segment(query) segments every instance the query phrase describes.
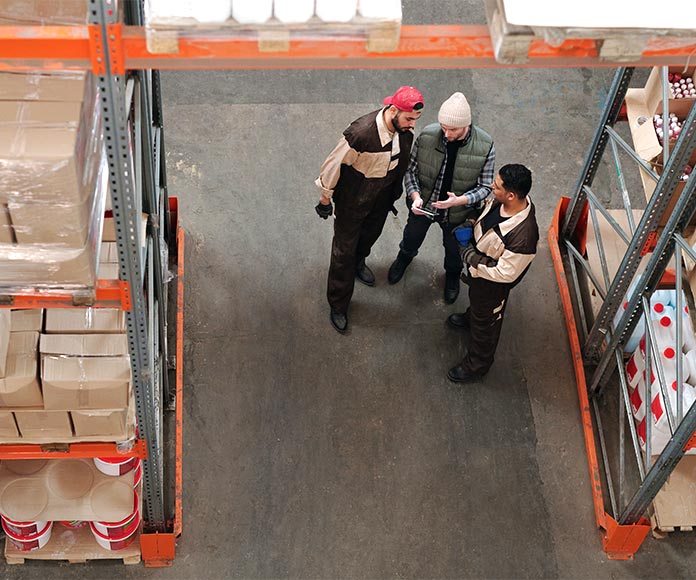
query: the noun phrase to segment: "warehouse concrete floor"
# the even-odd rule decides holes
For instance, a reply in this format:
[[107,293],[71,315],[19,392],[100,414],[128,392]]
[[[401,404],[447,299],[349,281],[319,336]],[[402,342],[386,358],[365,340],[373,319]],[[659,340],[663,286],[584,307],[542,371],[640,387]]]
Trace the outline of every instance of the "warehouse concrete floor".
[[[203,71],[162,73],[170,195],[179,196],[181,220],[187,236],[183,532],[174,566],[160,571],[97,561],[86,566],[33,563],[1,570],[4,578],[63,578],[693,578],[696,547],[692,534],[675,534],[661,541],[648,537],[633,562],[607,561],[595,524],[571,359],[546,233],[558,199],[573,190],[614,70],[498,70],[269,71],[265,72]],[[435,120],[440,102],[459,89],[470,99],[475,122],[496,138],[497,165],[520,161],[535,170],[533,193],[542,232],[538,256],[524,282],[513,291],[495,366],[480,384],[458,386],[445,379],[446,370],[458,361],[466,341],[444,325],[447,315],[467,307],[465,291],[453,307],[442,303],[442,247],[434,232],[399,286],[388,286],[385,274],[396,252],[406,217],[406,208],[388,222],[368,261],[378,278],[377,288],[357,286],[350,312],[351,333],[341,337],[329,325],[325,288],[333,224],[318,219],[313,209],[317,196],[312,181],[347,123],[378,106],[382,98],[404,83],[422,89],[428,104],[416,131]],[[453,3],[407,0],[403,8],[407,23],[455,22],[464,11]],[[485,22],[478,3],[467,14],[466,23]]]

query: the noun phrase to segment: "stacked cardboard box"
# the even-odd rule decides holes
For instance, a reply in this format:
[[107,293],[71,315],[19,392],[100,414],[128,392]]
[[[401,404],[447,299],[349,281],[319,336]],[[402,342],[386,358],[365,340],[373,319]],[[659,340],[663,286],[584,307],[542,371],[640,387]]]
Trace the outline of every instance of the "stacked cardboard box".
[[[98,275],[99,279],[110,280],[115,280],[119,278],[119,258],[113,217],[106,217],[104,222],[101,247],[99,257]],[[146,263],[147,241],[146,235],[148,219],[148,215],[144,213],[141,216],[139,233],[141,245],[141,257],[142,263]]]
[[0,25],[30,26],[44,24],[73,26],[84,25],[88,22],[88,3],[81,0],[0,0]]
[[[663,145],[661,145],[653,123],[654,115],[663,115],[663,107],[662,76],[660,67],[653,67],[644,89],[628,89],[625,100],[628,120],[634,148],[639,157],[648,162],[657,174],[661,175],[663,167]],[[668,111],[675,114],[682,120],[686,117],[696,100],[692,98],[668,98]],[[639,168],[641,177],[647,200],[651,197],[655,189],[656,183],[645,170]],[[675,190],[665,215],[669,216],[684,187],[685,182],[681,182]],[[686,76],[693,76],[696,72],[696,66],[686,70],[682,67],[669,67],[669,73],[682,73]],[[693,167],[696,162],[696,150],[688,163]],[[669,140],[669,151],[673,150],[676,140]],[[660,226],[665,226],[666,216]]]
[[0,287],[9,293],[16,293],[26,286],[64,289],[72,286],[93,287],[96,279],[96,264],[108,186],[108,175],[104,151],[103,130],[97,90],[91,74],[80,72],[45,73],[26,73],[0,72],[0,230]]
[[98,308],[37,310],[0,310],[0,442],[33,441],[38,442],[84,440],[120,441],[132,438],[134,434],[134,413],[129,354],[124,311]]

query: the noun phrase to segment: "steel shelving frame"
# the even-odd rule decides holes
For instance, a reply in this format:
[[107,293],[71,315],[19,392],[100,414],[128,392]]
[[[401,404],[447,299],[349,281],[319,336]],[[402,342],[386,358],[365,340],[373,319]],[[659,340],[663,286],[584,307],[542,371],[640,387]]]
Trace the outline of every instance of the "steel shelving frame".
[[[689,176],[673,207],[667,208],[680,183],[683,170],[696,149],[696,106],[692,107],[673,149],[669,151],[669,140],[664,148],[664,168],[659,176],[620,136],[613,127],[622,116],[624,99],[633,73],[633,68],[622,68],[617,71],[572,198],[563,198],[548,232],[573,353],[598,526],[602,529],[605,549],[612,558],[631,558],[651,528],[645,514],[685,453],[691,446],[696,424],[696,405],[685,411],[682,407],[682,370],[677,363],[677,410],[670,408],[664,372],[655,351],[655,334],[646,322],[647,377],[654,368],[666,406],[671,438],[654,462],[650,448],[651,408],[652,394],[649,386],[645,388],[646,450],[641,454],[632,417],[624,368],[624,347],[641,320],[648,320],[650,296],[663,284],[677,287],[677,312],[681,312],[682,288],[688,297],[691,291],[683,283],[682,258],[685,254],[696,263],[696,253],[681,236],[696,214],[696,173]],[[629,231],[625,232],[603,206],[591,188],[606,150],[611,146]],[[632,207],[618,151],[623,152],[657,183],[638,224],[633,221]],[[615,275],[610,276],[597,224],[597,214],[603,216],[627,246]],[[586,229],[594,227],[603,280],[598,279],[589,266],[585,243]],[[635,450],[639,484],[631,486],[626,473],[625,448]],[[619,421],[603,422],[600,404],[616,396],[619,414]],[[617,449],[619,477],[613,477],[611,466],[617,462],[611,454],[606,435],[610,428],[618,429]],[[588,286],[601,297],[601,307],[594,313],[588,297]],[[682,316],[676,316],[678,361],[681,361]],[[669,113],[666,85],[667,67],[663,67],[663,115]],[[608,491],[611,514],[606,512],[602,488]],[[676,264],[674,271],[667,269],[672,263]],[[602,463],[597,459],[599,446]]]
[[[99,282],[94,307],[118,305],[126,311],[140,438],[131,452],[147,458],[144,478],[148,532],[141,537],[144,559],[153,563],[169,563],[174,556],[174,541],[181,532],[181,406],[183,309],[183,230],[172,225],[177,200],[167,198],[158,69],[298,69],[403,68],[616,67],[614,63],[602,60],[595,40],[566,40],[556,47],[537,39],[530,42],[527,63],[498,64],[487,26],[447,25],[402,26],[398,48],[389,53],[370,53],[361,38],[306,38],[290,40],[288,51],[272,53],[261,49],[255,39],[189,34],[179,37],[177,54],[153,54],[147,51],[147,31],[142,25],[142,0],[125,1],[125,22],[119,22],[117,0],[87,0],[90,12],[89,24],[82,26],[0,26],[0,70],[89,69],[98,77],[109,152],[110,178],[120,262],[120,279],[117,283]],[[175,389],[168,380],[170,362],[167,346],[167,288],[163,280],[166,265],[161,258],[175,237],[178,250],[176,377]],[[173,526],[164,506],[162,445],[162,410],[176,403],[176,499]],[[657,37],[630,66],[681,65],[688,63],[696,44],[678,47]],[[149,216],[147,298],[141,291],[145,268],[141,258],[138,222],[141,202]],[[72,296],[42,297],[14,297],[14,307],[76,307]],[[136,155],[130,151],[127,101],[138,101]],[[76,444],[58,452],[66,456],[107,454],[104,447]],[[14,447],[10,456],[47,456],[40,446]],[[128,70],[136,82],[131,95],[126,80]],[[587,169],[581,185],[591,185],[591,167]],[[633,320],[625,320],[621,328],[626,332]]]
[[[115,307],[125,311],[138,428],[136,440],[122,443],[25,444],[0,445],[0,458],[10,459],[98,457],[119,455],[140,457],[143,461],[143,532],[140,536],[143,560],[147,566],[169,565],[174,557],[176,538],[181,534],[181,453],[183,334],[183,231],[171,222],[178,219],[176,199],[168,199],[163,150],[161,101],[158,71],[126,71],[116,56],[113,30],[121,27],[118,6],[114,0],[87,0],[90,24],[79,28],[78,37],[88,32],[90,59],[85,63],[71,62],[71,67],[92,69],[97,83],[103,117],[114,225],[120,265],[119,281],[99,280],[94,292],[1,296],[0,307],[45,308]],[[164,282],[168,266],[168,249],[178,248],[177,261],[178,269],[176,327],[176,385],[169,385],[168,333],[167,288]],[[175,407],[175,465],[168,468],[174,480],[174,505],[170,508],[165,501],[165,470],[163,454],[164,407]],[[0,50],[0,60],[18,56],[23,59],[31,56],[22,44],[11,41]],[[141,2],[128,2],[124,11],[125,22],[142,23]],[[31,69],[49,70],[64,67],[48,51],[41,63],[33,62]],[[70,34],[66,37],[59,34],[43,48],[71,45]],[[146,240],[141,239],[141,214],[148,214]],[[46,26],[42,30],[61,28]],[[20,27],[14,33],[23,34]]]

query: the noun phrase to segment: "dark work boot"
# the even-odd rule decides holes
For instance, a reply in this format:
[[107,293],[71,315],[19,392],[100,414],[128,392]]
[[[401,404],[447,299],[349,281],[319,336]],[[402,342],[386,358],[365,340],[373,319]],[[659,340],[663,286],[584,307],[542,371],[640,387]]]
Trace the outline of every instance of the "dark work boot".
[[455,313],[450,315],[447,319],[447,324],[451,327],[460,330],[470,330],[470,324],[468,311],[464,313]]
[[346,333],[348,326],[348,320],[346,314],[337,312],[331,309],[330,314],[330,318],[332,326],[334,327],[336,331],[342,334]]
[[370,287],[375,286],[376,281],[373,273],[369,267],[365,264],[365,260],[363,258],[358,264],[356,268],[356,278],[362,283]]
[[457,365],[448,371],[447,376],[451,382],[464,383],[479,382],[479,380],[485,376],[486,372],[480,373],[471,373],[464,369],[461,365]]
[[400,251],[395,260],[391,265],[388,272],[388,282],[393,285],[399,282],[402,278],[406,270],[413,258],[405,255],[404,253]]
[[444,292],[444,300],[446,304],[451,304],[455,302],[459,294],[460,288],[460,283],[459,274],[455,273],[446,272],[446,276]]

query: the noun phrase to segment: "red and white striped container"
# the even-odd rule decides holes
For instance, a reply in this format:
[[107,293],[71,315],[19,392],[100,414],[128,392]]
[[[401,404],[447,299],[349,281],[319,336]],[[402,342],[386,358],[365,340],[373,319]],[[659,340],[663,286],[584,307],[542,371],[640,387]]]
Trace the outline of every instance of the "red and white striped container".
[[108,457],[93,458],[95,466],[104,474],[112,476],[121,476],[135,469],[140,459],[136,457],[128,458],[116,457],[106,458]]
[[120,535],[112,537],[108,537],[97,530],[95,526],[96,522],[90,522],[90,528],[94,537],[99,545],[106,550],[115,551],[123,549],[129,546],[134,540],[140,525],[140,515],[136,511],[136,516],[126,529]]
[[4,528],[10,531],[15,535],[19,537],[26,537],[35,535],[44,529],[47,523],[46,521],[27,521],[21,522],[12,520],[4,515],[0,515]]
[[7,524],[3,518],[2,522],[2,526],[6,534],[8,540],[19,550],[25,552],[35,551],[44,547],[50,539],[53,522],[47,522],[43,529],[34,534],[26,536],[20,536],[11,531],[7,526]]
[[143,461],[139,460],[135,469],[133,487],[136,491],[142,480],[142,462]]
[[130,527],[135,519],[139,520],[139,499],[138,494],[134,492],[134,505],[133,512],[128,516],[122,520],[117,522],[111,522],[97,521],[91,522],[92,529],[97,531],[105,537],[111,539],[122,537]]

